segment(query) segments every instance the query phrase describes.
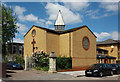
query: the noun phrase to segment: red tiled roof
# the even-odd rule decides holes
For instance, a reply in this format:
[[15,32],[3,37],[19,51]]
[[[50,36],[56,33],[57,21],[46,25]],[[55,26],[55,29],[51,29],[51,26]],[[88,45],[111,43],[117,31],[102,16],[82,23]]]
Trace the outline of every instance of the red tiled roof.
[[112,44],[119,44],[120,42],[120,40],[106,39],[108,40],[102,41],[97,42],[97,45],[101,45]]

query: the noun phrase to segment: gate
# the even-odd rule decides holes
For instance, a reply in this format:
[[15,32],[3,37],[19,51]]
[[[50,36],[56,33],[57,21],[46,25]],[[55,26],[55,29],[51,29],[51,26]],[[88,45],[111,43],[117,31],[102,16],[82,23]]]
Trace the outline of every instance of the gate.
[[28,70],[31,69],[33,69],[35,67],[35,63],[34,59],[30,56],[28,56],[27,59],[27,66]]

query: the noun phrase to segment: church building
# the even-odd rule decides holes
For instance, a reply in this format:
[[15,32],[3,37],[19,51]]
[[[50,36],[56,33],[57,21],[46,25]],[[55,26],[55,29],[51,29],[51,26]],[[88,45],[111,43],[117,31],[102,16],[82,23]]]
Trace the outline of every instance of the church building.
[[33,25],[29,31],[24,35],[24,55],[32,56],[32,54],[37,48],[37,51],[42,50],[48,54],[52,53],[50,52],[55,52],[55,54],[57,57],[60,56],[72,57],[72,67],[85,66],[89,66],[89,65],[97,63],[96,56],[96,37],[93,33],[86,25],[75,28],[70,29],[66,30],[65,29],[65,25],[60,9],[59,12],[57,16],[54,27],[55,27],[55,30],[47,29],[49,28],[44,28],[39,26]]

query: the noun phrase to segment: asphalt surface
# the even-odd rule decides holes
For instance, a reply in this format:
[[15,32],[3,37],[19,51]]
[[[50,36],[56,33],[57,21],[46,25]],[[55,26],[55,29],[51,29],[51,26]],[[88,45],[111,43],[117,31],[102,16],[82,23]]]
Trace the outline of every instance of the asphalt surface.
[[[118,80],[118,79],[120,76],[120,75],[107,76],[101,77],[87,77],[83,75],[82,76],[83,71],[81,72],[82,71],[78,71],[78,74],[77,71],[76,71],[72,73],[73,72],[58,73],[60,72],[56,73],[53,74],[42,71],[32,70],[27,71],[23,70],[7,70],[7,78],[4,78],[4,80]],[[79,74],[79,73],[81,73],[80,77]],[[77,74],[77,76],[75,75]]]

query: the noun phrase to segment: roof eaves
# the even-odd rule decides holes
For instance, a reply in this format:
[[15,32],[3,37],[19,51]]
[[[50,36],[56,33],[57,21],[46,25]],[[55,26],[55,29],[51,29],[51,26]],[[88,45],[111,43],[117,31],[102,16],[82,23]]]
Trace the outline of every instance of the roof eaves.
[[56,34],[60,34],[58,35],[68,33],[75,31],[84,27],[87,27],[90,32],[97,38],[94,34],[87,26],[88,25],[86,25],[79,27],[70,29],[63,31],[57,31],[45,28],[34,25],[29,29],[29,31],[23,36],[25,37],[32,28],[35,27],[40,28],[47,31],[48,32],[55,33]]

